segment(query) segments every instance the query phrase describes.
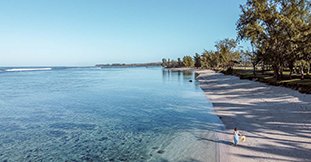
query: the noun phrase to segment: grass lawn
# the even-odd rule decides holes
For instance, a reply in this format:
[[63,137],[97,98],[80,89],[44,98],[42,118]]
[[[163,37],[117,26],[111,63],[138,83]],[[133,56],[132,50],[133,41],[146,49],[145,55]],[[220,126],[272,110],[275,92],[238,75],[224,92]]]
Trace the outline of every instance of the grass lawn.
[[253,70],[253,67],[233,67],[233,69],[240,69],[243,70],[241,69],[248,70]]
[[[257,68],[256,74],[254,77],[253,71],[253,67],[233,67],[232,75],[233,74],[234,74],[238,76],[242,79],[248,79],[253,80],[251,79],[257,78],[257,81],[269,84],[270,85],[280,86],[280,85],[297,90],[298,90],[302,93],[304,93],[311,94],[311,79],[307,79],[301,80],[300,78],[300,74],[295,74],[297,73],[291,74],[293,79],[289,80],[289,71],[283,71],[283,76],[282,80],[276,80],[273,75],[273,71],[267,71],[266,70],[264,74],[261,73],[260,68]],[[228,69],[224,68],[213,68],[213,70],[216,70],[222,72],[226,74]],[[307,76],[306,72],[304,75]]]
[[282,80],[279,82],[284,83],[292,83],[302,85],[311,85],[311,79],[303,79],[305,80],[297,79],[293,79],[291,80]]
[[[261,78],[265,80],[265,82],[271,82],[280,84],[285,83],[291,85],[306,85],[311,86],[311,79],[307,79],[301,80],[300,78],[288,79],[283,78],[282,80],[277,80],[270,74],[273,74],[273,71],[269,71],[264,74],[258,73],[257,72],[255,77],[254,77],[253,72],[248,70],[241,69],[241,70],[234,69],[233,72],[234,73],[239,75],[243,77],[242,78]],[[292,76],[300,77],[300,74],[292,74]],[[284,75],[289,75],[289,72],[283,72]]]

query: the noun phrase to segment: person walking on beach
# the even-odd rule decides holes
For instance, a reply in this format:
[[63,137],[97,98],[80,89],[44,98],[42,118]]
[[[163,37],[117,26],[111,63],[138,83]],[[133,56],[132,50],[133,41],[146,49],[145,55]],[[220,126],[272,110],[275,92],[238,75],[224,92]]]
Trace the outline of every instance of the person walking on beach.
[[239,134],[241,137],[241,135],[237,130],[237,128],[233,129],[235,130],[233,134],[234,136],[234,141],[236,147],[238,143],[239,145]]

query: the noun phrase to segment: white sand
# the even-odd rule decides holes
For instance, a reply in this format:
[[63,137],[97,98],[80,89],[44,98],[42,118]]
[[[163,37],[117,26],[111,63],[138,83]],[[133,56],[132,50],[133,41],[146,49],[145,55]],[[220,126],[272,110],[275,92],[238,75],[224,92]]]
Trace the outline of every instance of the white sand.
[[[246,80],[241,80],[237,77],[233,76],[228,76],[209,70],[191,70],[201,74],[196,78],[201,82],[201,87],[205,92],[208,98],[212,100],[216,114],[222,117],[222,120],[228,130],[219,130],[219,135],[220,161],[245,161],[249,162],[254,161],[311,161],[311,95],[301,94],[297,91],[283,87],[270,86],[262,83]],[[236,126],[241,134],[246,136],[246,142],[240,142],[239,147],[232,146],[233,138],[233,130]]]

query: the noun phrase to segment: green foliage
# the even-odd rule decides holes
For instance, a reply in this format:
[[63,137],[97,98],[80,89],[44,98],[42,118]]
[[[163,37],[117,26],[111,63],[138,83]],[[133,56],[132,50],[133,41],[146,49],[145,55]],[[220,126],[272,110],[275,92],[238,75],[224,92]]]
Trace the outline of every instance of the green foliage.
[[208,51],[205,50],[202,55],[202,66],[205,68],[213,67],[217,67],[218,65],[219,56],[218,58],[218,52]]
[[166,67],[167,65],[167,61],[164,57],[162,60],[162,64],[161,65],[162,67]]
[[201,56],[201,65],[203,68],[226,67],[230,67],[238,63],[241,58],[241,51],[238,51],[237,48],[237,43],[235,40],[226,38],[228,39],[226,39],[215,42],[216,51],[209,51],[205,50]]
[[202,64],[202,58],[201,57],[197,52],[194,57],[194,66],[197,68],[201,68]]
[[178,67],[178,62],[174,60],[172,60],[170,66],[171,69],[173,67],[174,68]]
[[296,60],[298,60],[310,58],[311,52],[311,29],[310,22],[311,18],[310,13],[310,2],[306,0],[260,0],[262,1],[254,0],[247,0],[246,4],[240,6],[242,13],[237,23],[238,39],[241,40],[249,40],[255,50],[255,57],[261,61],[265,65],[271,65],[274,71],[274,75],[278,80],[279,74],[278,70],[282,67],[288,67],[292,69]]
[[162,65],[161,63],[162,67],[171,68],[179,68],[183,66],[183,63],[182,63],[180,58],[179,57],[177,61],[163,58],[162,61]]
[[237,42],[233,39],[226,38],[226,39],[218,41],[215,42],[215,46],[217,50],[218,58],[218,64],[223,67],[230,67],[234,65],[241,57],[240,53],[236,50],[237,44]]
[[174,68],[178,67],[178,62],[177,61],[168,59],[167,64],[167,66],[165,67],[170,68]]
[[[289,71],[290,79],[293,72],[300,73],[303,79],[304,72],[310,73],[311,65],[311,3],[307,0],[247,0],[246,4],[240,5],[241,13],[236,25],[236,29],[238,32],[237,40],[227,38],[215,42],[216,51],[208,51],[206,50],[200,55],[196,53],[193,59],[189,56],[183,57],[182,61],[178,58],[177,62],[168,60],[169,61],[164,60],[162,64],[168,67],[192,67],[193,65],[198,68],[202,68],[225,69],[241,63],[244,59],[244,65],[252,66],[255,75],[256,66],[260,65],[263,75],[265,71],[273,69],[274,76],[277,80],[283,73],[283,69],[287,68]],[[253,49],[244,51],[239,49],[237,42],[243,40],[250,41]]]
[[180,58],[176,59],[178,60],[177,63],[178,63],[178,67],[182,67],[183,65],[183,63]]
[[184,56],[183,59],[183,65],[186,67],[192,67],[194,64],[194,62],[191,56]]

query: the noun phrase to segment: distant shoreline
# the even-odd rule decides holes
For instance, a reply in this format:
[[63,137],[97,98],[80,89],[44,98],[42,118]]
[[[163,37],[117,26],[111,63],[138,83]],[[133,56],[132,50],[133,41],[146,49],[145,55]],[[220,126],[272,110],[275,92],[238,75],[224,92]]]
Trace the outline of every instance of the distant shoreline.
[[97,64],[94,66],[103,67],[154,67],[152,66],[156,67],[160,67],[161,66],[161,62],[156,62],[152,63],[138,63],[128,64],[122,63],[124,64],[119,63],[107,64]]

